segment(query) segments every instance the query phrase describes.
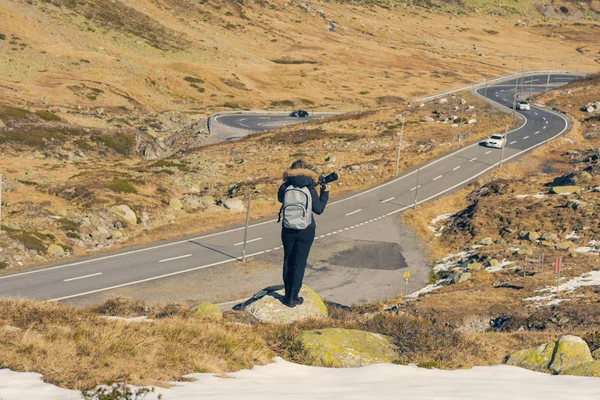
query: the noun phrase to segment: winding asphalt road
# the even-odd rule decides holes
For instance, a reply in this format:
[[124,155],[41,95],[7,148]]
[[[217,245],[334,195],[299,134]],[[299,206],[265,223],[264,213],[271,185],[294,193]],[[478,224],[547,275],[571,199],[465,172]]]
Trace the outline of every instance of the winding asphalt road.
[[[439,158],[386,183],[365,191],[330,203],[325,213],[318,217],[318,228],[315,246],[324,238],[351,230],[360,230],[367,225],[395,215],[407,209],[456,189],[498,166],[503,154],[503,163],[516,159],[532,149],[564,133],[569,127],[568,121],[559,114],[538,108],[532,107],[531,111],[519,112],[523,117],[523,125],[509,133],[505,150],[488,148],[476,143]],[[109,255],[89,258],[67,264],[29,270],[0,276],[0,293],[5,296],[58,301],[73,298],[207,268],[216,268],[220,265],[240,261],[244,231],[242,226],[193,238]],[[250,225],[248,232],[247,255],[252,256],[281,250],[280,229],[273,219]],[[477,89],[477,94],[504,107],[512,107],[515,85],[514,79],[485,88]],[[547,75],[526,77],[519,91],[522,94],[545,90]],[[552,75],[550,81],[552,85],[564,84],[576,77],[572,75]],[[265,115],[253,115],[251,123],[258,123]]]

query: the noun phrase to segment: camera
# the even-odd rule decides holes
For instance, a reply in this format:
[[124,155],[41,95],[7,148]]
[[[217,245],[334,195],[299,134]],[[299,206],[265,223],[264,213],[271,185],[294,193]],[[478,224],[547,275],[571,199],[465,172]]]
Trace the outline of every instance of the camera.
[[338,180],[339,177],[338,176],[336,172],[334,172],[326,176],[320,176],[318,181],[319,185],[325,185]]

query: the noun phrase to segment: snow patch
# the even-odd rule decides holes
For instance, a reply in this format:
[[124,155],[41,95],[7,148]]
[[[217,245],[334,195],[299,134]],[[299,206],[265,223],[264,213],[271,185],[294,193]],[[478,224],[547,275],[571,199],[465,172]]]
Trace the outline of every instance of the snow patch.
[[[320,368],[290,363],[280,358],[275,358],[274,363],[228,374],[230,379],[224,379],[209,373],[196,373],[185,376],[196,381],[175,383],[171,388],[156,388],[156,392],[146,395],[145,400],[156,400],[161,393],[164,399],[174,400],[211,399],[278,400],[283,397],[291,399],[356,399],[373,400],[399,398],[410,400],[432,399],[463,400],[501,400],[512,399],[519,400],[530,399],[561,400],[566,399],[597,400],[600,389],[600,378],[545,374],[511,366],[501,365],[447,371],[389,364],[378,364],[357,368]],[[34,373],[19,373],[4,369],[0,371],[0,398],[15,400],[82,400],[79,391],[63,389],[41,381],[41,375]]]
[[515,263],[514,261],[509,261],[505,259],[503,259],[503,261],[496,265],[485,268],[485,270],[489,272],[490,273],[497,272],[504,269],[506,266],[511,265]]
[[[444,213],[446,214],[441,214],[437,216],[430,221],[430,226],[428,226],[428,228],[431,232],[436,233],[441,232],[444,228],[444,226],[438,227],[435,226],[441,221],[446,220],[450,218],[455,214],[453,213]],[[437,234],[434,236],[441,236],[441,234]]]
[[566,235],[565,234],[565,239],[577,239],[581,237],[574,231],[572,231],[572,232]]
[[[592,272],[585,273],[578,277],[572,279],[558,286],[558,292],[572,292],[577,289],[581,287],[588,286],[600,286],[600,271],[590,271]],[[535,290],[538,292],[556,292],[557,290],[556,286]]]
[[517,195],[514,197],[521,199],[529,197],[532,197],[540,199],[546,197],[546,195],[542,193],[538,193],[536,194],[525,194]]

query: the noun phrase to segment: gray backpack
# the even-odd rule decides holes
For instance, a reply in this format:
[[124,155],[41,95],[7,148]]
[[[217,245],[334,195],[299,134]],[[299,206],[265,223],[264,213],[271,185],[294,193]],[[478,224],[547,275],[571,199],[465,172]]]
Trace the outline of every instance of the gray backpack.
[[280,216],[283,214],[283,226],[290,229],[303,230],[310,226],[312,219],[312,199],[310,191],[307,187],[296,187],[291,185],[286,188],[284,195],[284,199]]

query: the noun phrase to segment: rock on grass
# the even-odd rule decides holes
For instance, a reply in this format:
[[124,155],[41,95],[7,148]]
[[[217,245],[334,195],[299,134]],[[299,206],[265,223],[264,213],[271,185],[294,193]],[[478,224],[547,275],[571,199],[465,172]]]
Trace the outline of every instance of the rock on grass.
[[245,307],[245,311],[249,312],[261,322],[265,323],[284,324],[290,323],[310,318],[322,318],[328,316],[327,308],[318,294],[307,286],[303,286],[300,291],[299,296],[304,297],[304,303],[293,308],[290,308],[283,304],[284,290],[269,293],[260,299],[252,303]]
[[398,358],[396,348],[388,337],[375,333],[351,329],[327,328],[303,332],[301,339],[301,343],[311,356],[315,358],[316,364],[320,366],[346,368],[344,367],[358,367],[378,363],[390,363]]

